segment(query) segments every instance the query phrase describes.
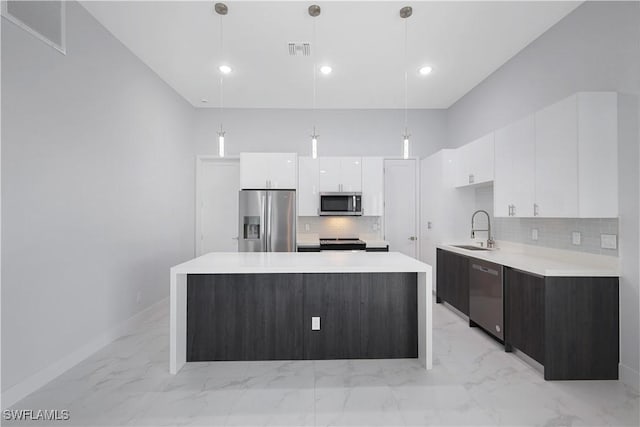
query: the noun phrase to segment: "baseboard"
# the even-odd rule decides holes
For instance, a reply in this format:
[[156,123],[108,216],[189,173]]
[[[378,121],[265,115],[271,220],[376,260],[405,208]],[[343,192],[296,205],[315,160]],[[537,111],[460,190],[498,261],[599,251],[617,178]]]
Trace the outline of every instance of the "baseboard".
[[633,389],[637,392],[640,392],[640,372],[637,371],[621,363],[619,365],[619,378],[623,383],[627,385]]
[[97,338],[82,346],[66,356],[15,385],[3,392],[1,397],[2,409],[8,408],[48,383],[68,370],[118,338],[129,333],[137,324],[153,313],[166,303],[168,297],[155,303],[109,330]]

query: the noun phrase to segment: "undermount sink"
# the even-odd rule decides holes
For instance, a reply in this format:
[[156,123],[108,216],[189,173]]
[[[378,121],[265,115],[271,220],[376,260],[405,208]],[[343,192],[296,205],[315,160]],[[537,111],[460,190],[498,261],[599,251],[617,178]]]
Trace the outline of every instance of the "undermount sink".
[[453,247],[470,250],[477,251],[486,251],[490,250],[488,248],[471,245],[453,245]]

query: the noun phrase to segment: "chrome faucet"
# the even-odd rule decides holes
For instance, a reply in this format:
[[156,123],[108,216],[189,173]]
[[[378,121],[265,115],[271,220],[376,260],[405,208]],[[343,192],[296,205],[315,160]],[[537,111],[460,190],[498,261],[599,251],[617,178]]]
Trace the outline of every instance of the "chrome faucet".
[[[484,210],[478,210],[473,213],[471,220],[471,238],[474,239],[476,231],[485,231],[488,233],[487,242],[487,248],[492,248],[495,246],[495,242],[492,237],[491,232],[490,216],[488,212]],[[474,219],[477,213],[484,213],[487,217],[488,229],[474,229]]]

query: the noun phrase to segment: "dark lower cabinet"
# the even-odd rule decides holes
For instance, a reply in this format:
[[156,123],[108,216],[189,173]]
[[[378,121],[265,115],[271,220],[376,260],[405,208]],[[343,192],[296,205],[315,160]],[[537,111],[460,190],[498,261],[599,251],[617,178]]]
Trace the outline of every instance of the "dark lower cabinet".
[[541,277],[508,268],[506,273],[505,292],[506,332],[505,349],[517,348],[543,365],[545,380],[581,380],[618,379],[619,347],[619,302],[618,277]]
[[378,273],[374,274],[362,274],[360,322],[361,326],[361,347],[362,357],[371,358],[413,358],[418,357],[417,302],[417,275],[413,273]]
[[[414,358],[418,356],[417,273],[327,273],[279,274],[239,274],[187,275],[187,361],[331,359],[370,358]],[[320,330],[312,331],[312,317],[320,317]]]
[[303,358],[303,274],[218,274],[216,275],[188,275],[187,282],[187,361],[256,360],[294,360]]
[[445,301],[466,315],[469,315],[469,265],[468,258],[446,250],[438,249],[437,256],[436,298],[438,302]]
[[545,325],[544,302],[544,292],[545,284],[544,277],[533,275],[516,270],[507,268],[505,272],[504,296],[505,314],[505,348],[509,351],[513,347],[517,348],[540,363],[544,365],[544,341]]
[[[360,295],[362,275],[355,273],[343,274],[320,273],[316,274],[304,274],[304,359],[339,359],[356,358],[361,355],[360,337],[361,333],[360,320]],[[320,317],[320,331],[311,330],[312,317]]]

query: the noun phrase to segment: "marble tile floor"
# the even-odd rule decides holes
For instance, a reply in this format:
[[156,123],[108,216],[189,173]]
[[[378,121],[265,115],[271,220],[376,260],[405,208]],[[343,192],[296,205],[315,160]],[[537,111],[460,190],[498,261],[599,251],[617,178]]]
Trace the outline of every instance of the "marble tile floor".
[[[106,426],[115,425],[142,426],[337,426],[341,425],[364,426],[534,426],[639,426],[639,395],[617,381],[545,382],[540,373],[512,354],[504,353],[499,344],[443,306],[434,304],[434,368],[426,373],[414,359],[386,360],[238,362],[197,363],[189,364],[175,377],[168,374],[168,306],[158,310],[129,335],[121,338],[16,404],[12,409],[69,409],[71,420],[51,422],[56,426]],[[6,422],[2,425],[48,425],[41,421],[33,422]]]

